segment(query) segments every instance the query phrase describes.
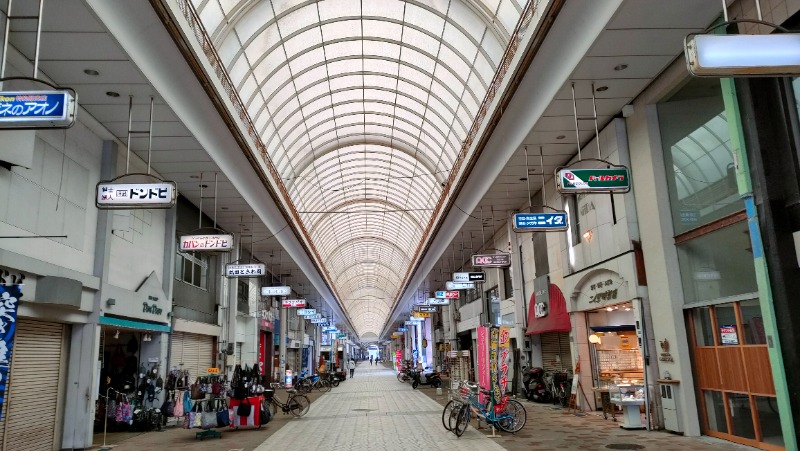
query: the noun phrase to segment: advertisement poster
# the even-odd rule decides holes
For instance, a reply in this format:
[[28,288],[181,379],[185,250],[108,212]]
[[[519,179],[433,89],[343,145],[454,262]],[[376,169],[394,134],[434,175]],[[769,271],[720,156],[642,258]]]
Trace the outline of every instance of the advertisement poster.
[[401,350],[397,350],[395,354],[396,365],[396,369],[402,369],[402,352]]
[[[510,356],[510,327],[500,327],[499,330],[499,361],[498,359],[499,370],[497,374],[497,384],[499,387],[499,395],[502,396],[507,392],[509,367],[508,364]],[[498,395],[497,399],[498,403],[500,399]]]
[[500,327],[491,327],[490,330],[489,355],[491,380],[491,386],[490,390],[492,393],[493,400],[499,401],[501,397],[500,387],[498,379],[499,373],[499,351]]
[[14,337],[16,326],[17,309],[19,300],[22,296],[22,285],[0,285],[0,418],[2,418],[4,398],[7,391],[9,370],[11,360]]
[[720,327],[721,345],[738,345],[739,343],[736,325],[724,325]]
[[488,328],[484,326],[478,326],[477,331],[477,338],[478,380],[480,388],[488,390],[490,387],[490,374],[488,348],[489,341]]

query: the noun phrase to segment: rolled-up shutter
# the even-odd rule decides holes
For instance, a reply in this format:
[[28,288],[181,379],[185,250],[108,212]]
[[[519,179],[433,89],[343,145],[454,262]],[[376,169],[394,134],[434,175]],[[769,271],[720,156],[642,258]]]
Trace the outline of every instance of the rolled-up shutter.
[[194,334],[183,332],[172,332],[172,338],[170,360],[170,367],[189,371],[191,382],[197,377],[206,375],[208,368],[213,367],[214,337],[206,335]]
[[540,334],[543,364],[542,367],[547,371],[565,371],[572,372],[572,360],[568,332],[549,332]]
[[60,402],[63,395],[62,382],[66,368],[66,349],[68,342],[65,324],[31,320],[19,317],[14,342],[11,368],[3,411],[3,418],[0,422],[0,442],[2,450],[44,450],[48,451],[60,449],[62,415]]

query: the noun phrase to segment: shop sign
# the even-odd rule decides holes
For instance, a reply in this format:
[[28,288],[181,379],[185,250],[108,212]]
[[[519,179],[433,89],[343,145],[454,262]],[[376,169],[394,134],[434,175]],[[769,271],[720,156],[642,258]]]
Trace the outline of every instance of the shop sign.
[[230,278],[249,277],[256,277],[266,275],[266,269],[265,264],[261,263],[256,264],[226,264],[225,271],[225,275]]
[[600,193],[617,192],[622,193],[630,191],[630,181],[628,169],[623,166],[608,168],[578,169],[562,169],[558,171],[556,179],[557,181],[557,187],[560,192],[589,192]]
[[499,402],[503,394],[506,394],[508,383],[508,372],[509,368],[508,364],[510,351],[510,327],[499,327],[499,354],[499,370],[497,374],[497,382],[495,390],[495,401]]
[[219,368],[208,368],[207,370],[207,374],[211,375],[215,375],[219,374]]
[[674,360],[670,353],[670,345],[666,337],[664,340],[659,342],[662,351],[659,358],[659,361],[670,362],[674,362]]
[[435,298],[440,299],[459,299],[460,295],[458,291],[436,291],[435,294]]
[[74,124],[76,117],[76,111],[77,103],[73,91],[69,89],[50,91],[6,91],[0,92],[0,128],[7,129],[54,128],[69,128]]
[[795,76],[800,70],[800,37],[795,33],[776,33],[778,34],[747,35],[689,34],[684,40],[684,46],[687,68],[692,75],[699,77],[764,76]]
[[451,351],[451,344],[449,343],[442,343],[438,344],[438,350],[443,352],[447,352]]
[[312,324],[326,324],[328,320],[323,318],[313,318],[310,320]]
[[450,304],[450,300],[449,299],[429,298],[428,301],[428,305],[441,305],[446,306]]
[[[489,350],[489,332],[488,327],[482,326],[477,326],[477,344],[478,348],[477,352],[478,370],[478,382],[480,387],[486,390],[490,389],[490,383]],[[485,395],[481,394],[480,399],[483,402]]]
[[430,313],[428,312],[413,312],[413,316],[416,318],[428,318],[430,317]]
[[16,325],[17,311],[20,300],[22,296],[22,284],[11,284],[9,285],[0,285],[0,309],[2,309],[2,314],[0,314],[0,419],[2,418],[3,406],[7,392],[8,384],[8,378],[12,355]]
[[738,345],[739,343],[736,325],[724,325],[720,327],[721,345]]
[[398,330],[398,332],[407,332],[408,330],[408,328],[406,327],[400,327],[396,330]]
[[339,333],[338,335],[337,333],[337,339],[342,339],[347,338],[347,335],[343,333]]
[[485,272],[458,272],[453,274],[453,282],[485,282]]
[[549,312],[549,275],[543,275],[534,279],[534,311],[536,319],[546,317]]
[[466,290],[475,288],[474,282],[461,282],[447,281],[445,286],[446,290]]
[[175,182],[139,183],[125,183],[99,182],[96,186],[96,208],[101,209],[143,209],[170,208],[175,205],[177,190]]
[[143,308],[142,312],[151,314],[159,316],[162,314],[163,310],[164,309],[160,308],[155,304],[148,304],[147,302],[143,302]]
[[511,255],[506,253],[497,253],[495,254],[473,255],[471,259],[472,266],[477,267],[507,267],[511,265]]
[[287,296],[291,294],[291,287],[287,286],[276,286],[272,287],[261,287],[261,296]]
[[335,333],[339,330],[335,327],[323,327],[322,330],[323,333]]
[[305,308],[306,304],[306,300],[304,299],[286,299],[282,300],[282,307],[297,308]]
[[613,285],[613,279],[607,279],[590,285],[590,289],[593,293],[590,296],[590,303],[600,303],[606,301],[616,300],[618,296],[618,288],[611,288]]
[[436,313],[439,309],[435,306],[419,305],[415,305],[414,307],[416,311],[421,312]]
[[309,316],[316,315],[316,309],[303,308],[296,310],[297,315],[302,316]]
[[566,212],[549,212],[545,213],[519,213],[513,215],[513,230],[516,232],[555,231],[563,231],[568,229],[568,222]]
[[408,320],[410,321],[404,321],[404,325],[409,326],[413,326],[417,325],[417,322]]
[[181,236],[180,241],[180,251],[222,251],[227,252],[233,250],[233,239],[232,235],[226,234],[217,234],[213,235],[193,235]]

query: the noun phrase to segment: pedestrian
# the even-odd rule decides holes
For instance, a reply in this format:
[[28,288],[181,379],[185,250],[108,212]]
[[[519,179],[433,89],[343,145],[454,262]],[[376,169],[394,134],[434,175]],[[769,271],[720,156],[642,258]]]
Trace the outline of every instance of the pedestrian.
[[370,355],[370,363],[371,367],[373,363],[373,357],[374,356]]
[[351,359],[348,365],[348,367],[350,371],[350,376],[352,379],[354,375],[354,371],[356,367],[355,361]]

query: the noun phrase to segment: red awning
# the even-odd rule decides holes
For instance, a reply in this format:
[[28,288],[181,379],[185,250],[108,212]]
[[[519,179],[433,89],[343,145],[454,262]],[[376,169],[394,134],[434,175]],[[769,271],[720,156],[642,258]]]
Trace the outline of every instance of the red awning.
[[549,299],[550,303],[548,315],[540,319],[535,317],[535,294],[532,294],[529,305],[528,324],[526,335],[546,333],[547,332],[569,332],[571,328],[570,318],[566,308],[566,301],[560,289],[555,284],[549,284]]

